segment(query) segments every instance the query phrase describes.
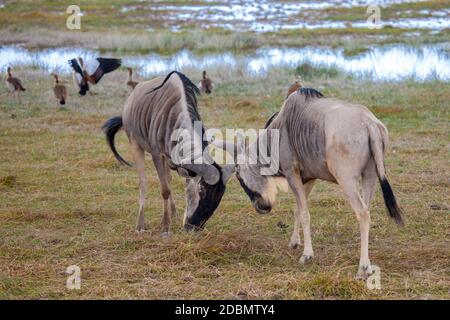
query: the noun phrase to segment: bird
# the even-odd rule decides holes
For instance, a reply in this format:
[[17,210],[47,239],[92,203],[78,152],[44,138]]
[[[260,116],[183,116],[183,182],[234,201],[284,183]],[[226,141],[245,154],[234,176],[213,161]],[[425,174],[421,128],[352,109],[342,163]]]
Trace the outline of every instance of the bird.
[[128,76],[126,84],[131,90],[132,91],[136,86],[139,82],[135,81],[132,80],[132,72],[133,74],[132,68],[129,67],[127,68],[128,72]]
[[9,90],[13,95],[14,93],[15,98],[18,102],[19,98],[20,100],[19,95],[21,91],[26,91],[26,90],[23,86],[21,80],[17,78],[12,76],[11,69],[12,71],[11,67],[7,67],[7,75],[5,79],[6,84]]
[[286,99],[288,98],[290,94],[297,91],[299,89],[304,86],[303,80],[302,80],[301,76],[297,76],[292,85],[289,87],[286,95]]
[[[76,84],[80,88],[79,93],[82,96],[86,95],[86,92],[89,91],[89,83],[93,84],[97,84],[103,76],[104,74],[109,73],[115,70],[121,66],[121,59],[109,58],[104,58],[100,57],[96,58],[95,62],[90,65],[86,66],[82,58],[78,56],[78,59],[76,58],[69,60],[69,63],[73,70],[73,79]],[[95,70],[94,72],[90,73],[86,69]]]
[[55,96],[60,105],[65,105],[67,98],[67,90],[65,85],[61,84],[60,85],[59,79],[57,74],[53,73],[54,74],[50,74],[55,78],[55,84],[53,90]]
[[210,94],[212,91],[214,87],[214,83],[213,82],[207,75],[206,71],[203,71],[202,74],[202,79],[199,84],[198,86],[202,94],[203,93]]

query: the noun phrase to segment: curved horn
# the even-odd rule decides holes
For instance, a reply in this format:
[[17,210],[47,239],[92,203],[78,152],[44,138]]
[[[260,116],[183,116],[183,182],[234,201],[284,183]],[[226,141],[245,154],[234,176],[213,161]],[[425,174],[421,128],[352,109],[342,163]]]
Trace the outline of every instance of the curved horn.
[[209,164],[183,164],[182,167],[193,172],[194,172],[202,177],[207,184],[213,185],[217,184],[220,178],[220,173],[217,168],[213,165]]
[[227,182],[234,172],[236,166],[234,165],[236,164],[227,164],[222,167],[222,179],[224,184],[228,183]]

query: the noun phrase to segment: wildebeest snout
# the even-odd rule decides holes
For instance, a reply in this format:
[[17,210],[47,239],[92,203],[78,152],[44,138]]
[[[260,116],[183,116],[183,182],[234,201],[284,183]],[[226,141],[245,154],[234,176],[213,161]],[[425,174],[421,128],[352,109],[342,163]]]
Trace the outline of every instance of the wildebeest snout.
[[257,212],[261,214],[265,214],[270,212],[272,208],[271,204],[267,202],[262,198],[259,198],[255,200],[253,204]]

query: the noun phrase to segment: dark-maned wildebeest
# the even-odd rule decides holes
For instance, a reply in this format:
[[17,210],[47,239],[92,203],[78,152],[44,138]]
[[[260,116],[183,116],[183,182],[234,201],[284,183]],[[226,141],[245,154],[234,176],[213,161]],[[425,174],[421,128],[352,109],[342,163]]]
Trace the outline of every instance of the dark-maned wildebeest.
[[[168,234],[171,217],[175,215],[176,211],[170,187],[170,169],[175,170],[182,176],[186,178],[186,208],[184,218],[185,230],[201,229],[218,206],[225,190],[225,183],[233,172],[234,165],[221,167],[209,158],[200,164],[190,162],[186,163],[172,160],[172,152],[176,145],[172,138],[172,134],[177,130],[187,130],[195,136],[194,122],[201,121],[197,106],[196,96],[198,89],[186,76],[179,72],[173,71],[166,76],[139,83],[132,92],[125,103],[122,117],[113,117],[106,122],[103,127],[109,145],[116,158],[123,164],[128,164],[118,153],[114,145],[115,134],[123,127],[128,137],[130,142],[135,164],[139,174],[139,209],[136,230],[140,231],[144,230],[144,211],[145,195],[147,188],[147,181],[144,169],[144,152],[150,153],[161,184],[161,193],[164,200],[164,210],[162,222],[163,233]],[[208,143],[198,136],[192,137],[192,144],[196,144],[202,151],[202,157],[208,158]]]
[[[384,164],[384,157],[388,140],[387,128],[364,106],[330,98],[326,98],[318,91],[308,88],[303,88],[290,95],[277,115],[273,116],[267,125],[267,129],[279,129],[279,172],[271,176],[261,175],[261,163],[249,164],[248,161],[236,166],[236,175],[241,185],[250,198],[256,210],[261,213],[270,212],[274,203],[277,191],[277,185],[280,179],[285,180],[295,196],[296,204],[294,228],[290,243],[293,248],[300,245],[299,229],[301,222],[304,239],[304,249],[300,262],[304,263],[314,256],[310,232],[310,217],[307,205],[307,199],[316,179],[338,183],[347,197],[360,225],[361,247],[358,277],[366,277],[372,273],[368,252],[369,228],[370,222],[369,205],[373,196],[377,178],[379,180],[386,205],[390,215],[398,224],[403,225],[401,213],[386,175]],[[243,152],[245,147],[240,144],[237,149],[239,153]],[[362,196],[359,190],[359,181],[360,177],[362,182]]]

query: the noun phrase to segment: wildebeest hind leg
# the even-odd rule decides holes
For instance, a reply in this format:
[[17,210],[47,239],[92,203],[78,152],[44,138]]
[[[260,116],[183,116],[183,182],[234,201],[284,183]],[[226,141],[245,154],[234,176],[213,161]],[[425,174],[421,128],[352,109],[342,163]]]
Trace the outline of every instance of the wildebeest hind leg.
[[339,179],[338,180],[339,185],[341,186],[349,201],[351,206],[355,213],[360,226],[360,231],[361,241],[359,269],[356,277],[365,279],[372,274],[372,270],[369,258],[368,251],[370,221],[369,209],[358,191],[358,180],[350,175],[348,177]]
[[136,227],[136,232],[143,232],[145,228],[144,211],[145,199],[147,188],[147,179],[145,174],[144,159],[145,157],[143,149],[139,147],[137,143],[132,139],[130,139],[134,161],[139,175],[139,206],[138,217]]
[[378,178],[377,175],[375,165],[373,159],[370,159],[366,166],[363,170],[362,175],[362,196],[364,201],[368,208],[369,206],[370,208],[370,203],[373,197]]
[[170,235],[169,231],[171,222],[170,206],[169,199],[171,196],[171,189],[170,189],[168,172],[166,170],[167,165],[165,159],[161,156],[153,156],[152,158],[160,181],[161,189],[161,194],[163,198],[164,206],[163,213],[163,217],[161,222],[162,234],[164,236]]

